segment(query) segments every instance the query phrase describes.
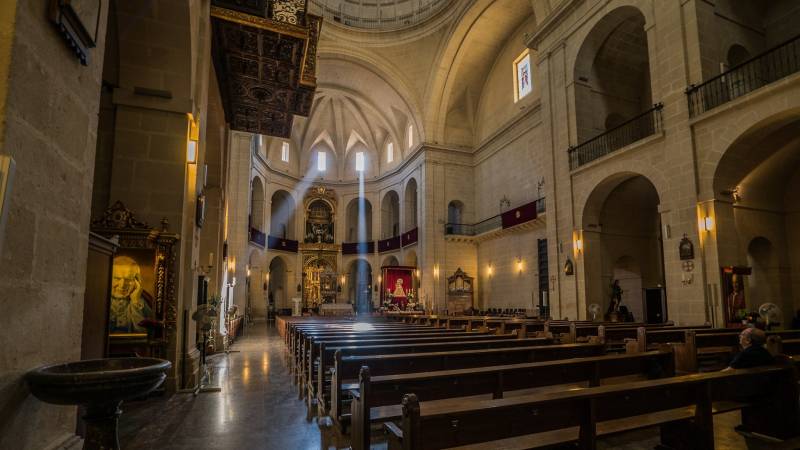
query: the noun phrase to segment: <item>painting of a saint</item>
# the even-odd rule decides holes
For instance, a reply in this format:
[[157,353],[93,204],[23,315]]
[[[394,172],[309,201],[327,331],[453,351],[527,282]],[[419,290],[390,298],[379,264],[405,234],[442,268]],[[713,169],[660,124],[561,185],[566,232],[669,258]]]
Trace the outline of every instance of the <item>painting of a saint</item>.
[[144,333],[148,331],[142,323],[148,319],[153,319],[153,297],[145,289],[146,284],[143,280],[142,269],[139,262],[132,257],[120,255],[114,258],[112,272],[111,297],[109,327],[111,333]]
[[730,278],[730,291],[726,297],[726,303],[728,315],[727,320],[728,323],[736,323],[742,320],[746,314],[747,310],[744,291],[743,280],[742,275],[738,274],[733,274]]

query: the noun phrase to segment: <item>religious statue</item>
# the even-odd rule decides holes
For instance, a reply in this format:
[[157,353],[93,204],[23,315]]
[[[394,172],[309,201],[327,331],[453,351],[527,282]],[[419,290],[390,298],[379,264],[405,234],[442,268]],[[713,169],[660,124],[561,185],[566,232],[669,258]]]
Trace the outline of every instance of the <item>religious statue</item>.
[[394,298],[395,297],[405,298],[406,294],[403,288],[403,280],[402,278],[398,278],[395,284],[395,288],[392,294]]
[[125,256],[116,256],[113,263],[110,314],[109,327],[111,332],[117,332],[130,333],[147,331],[142,322],[153,317],[153,312],[151,307],[152,296],[143,289],[140,265],[132,258]]
[[611,301],[608,309],[606,314],[610,315],[613,313],[618,313],[622,299],[622,295],[623,291],[619,284],[619,280],[614,280],[611,287]]

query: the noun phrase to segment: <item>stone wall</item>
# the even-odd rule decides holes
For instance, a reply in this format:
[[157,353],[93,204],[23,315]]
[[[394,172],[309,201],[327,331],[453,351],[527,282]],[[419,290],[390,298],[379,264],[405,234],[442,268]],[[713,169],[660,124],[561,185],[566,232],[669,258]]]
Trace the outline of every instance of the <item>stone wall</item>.
[[[11,155],[18,165],[9,204],[10,208],[0,258],[0,307],[4,312],[1,319],[0,358],[0,448],[31,449],[50,448],[74,437],[76,421],[75,408],[45,404],[31,396],[22,379],[24,372],[41,365],[80,359],[84,291],[91,197],[106,18],[101,16],[98,45],[92,51],[88,66],[82,66],[47,17],[46,2],[13,2],[4,2],[0,16],[0,67],[9,74],[0,83],[7,86],[7,97],[0,91],[5,110],[0,120],[6,126],[0,142],[0,152]],[[15,23],[10,24],[5,14],[13,11],[17,3]]]

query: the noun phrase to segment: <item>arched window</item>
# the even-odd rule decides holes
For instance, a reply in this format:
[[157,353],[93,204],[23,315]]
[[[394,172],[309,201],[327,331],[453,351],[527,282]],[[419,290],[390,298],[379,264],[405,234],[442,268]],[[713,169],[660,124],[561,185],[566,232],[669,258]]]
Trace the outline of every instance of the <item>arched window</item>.
[[323,172],[327,170],[327,153],[324,151],[318,151],[317,154],[317,170],[321,172]]
[[394,143],[390,142],[387,145],[387,162],[389,163],[393,162],[394,158],[393,144]]
[[364,152],[357,152],[356,155],[356,159],[355,163],[357,172],[364,172],[365,168],[365,161]]
[[251,150],[251,154],[254,155],[258,154],[261,148],[262,142],[262,137],[260,134],[256,134],[254,135],[253,135],[250,142]]
[[285,162],[289,162],[289,144],[288,142],[284,142],[282,143],[281,152],[281,161]]

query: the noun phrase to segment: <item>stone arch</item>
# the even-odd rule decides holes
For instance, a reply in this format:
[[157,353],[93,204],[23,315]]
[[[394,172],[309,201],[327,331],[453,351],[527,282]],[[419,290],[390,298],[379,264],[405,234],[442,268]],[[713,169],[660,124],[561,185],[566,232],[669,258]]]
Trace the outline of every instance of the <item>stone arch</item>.
[[621,117],[620,122],[630,119],[651,107],[653,103],[650,78],[650,67],[647,34],[645,30],[646,17],[639,8],[632,6],[621,6],[606,13],[593,25],[581,44],[575,59],[573,76],[575,92],[577,143],[584,142],[606,130],[606,123],[597,123],[613,114]]
[[270,235],[284,239],[296,239],[295,235],[296,225],[295,227],[296,207],[294,199],[288,191],[284,190],[276,190],[272,195],[270,206]]
[[[610,303],[611,285],[616,276],[624,275],[631,280],[624,289],[663,288],[665,281],[661,229],[661,219],[659,209],[660,197],[655,185],[646,177],[636,173],[626,172],[607,177],[592,190],[586,201],[581,219],[582,233],[578,238],[582,239],[582,249],[585,304],[598,303],[605,312]],[[643,307],[641,294],[630,298],[633,303],[627,306],[630,311],[639,314],[635,319],[642,320]],[[625,212],[634,210],[638,213],[633,217]]]
[[[449,38],[434,59],[440,63],[431,73],[426,98],[425,108],[428,140],[436,142],[448,142],[448,125],[456,122],[454,115],[464,111],[477,111],[477,105],[485,80],[493,65],[497,55],[509,36],[526,20],[534,14],[530,2],[514,0],[476,0],[459,16]],[[472,140],[473,133],[469,122],[469,130],[465,130],[465,139]]]
[[363,197],[357,197],[349,201],[346,210],[346,215],[345,242],[367,242],[372,241],[372,226],[373,222],[372,218],[373,214],[371,202],[367,199]]
[[393,255],[389,255],[383,259],[383,261],[381,265],[382,267],[391,266],[397,266],[401,265],[397,257]]
[[291,291],[288,285],[288,265],[284,258],[280,256],[274,256],[270,262],[268,268],[269,279],[268,284],[268,291],[267,298],[268,304],[274,305],[275,309],[283,309],[291,307],[290,300],[290,295]]
[[405,188],[404,203],[404,228],[406,232],[418,227],[418,187],[416,179],[412,177],[408,181]]
[[264,231],[265,194],[264,189],[264,184],[259,176],[255,176],[251,181],[250,205],[249,212],[249,219],[250,227],[258,230],[262,232]]
[[385,239],[400,235],[400,209],[399,196],[395,190],[389,190],[384,196],[381,202],[381,238]]
[[355,305],[358,313],[371,311],[373,287],[372,289],[373,278],[372,269],[370,264],[366,259],[360,258],[356,258],[349,264],[348,271],[348,281],[347,288],[349,301]]

